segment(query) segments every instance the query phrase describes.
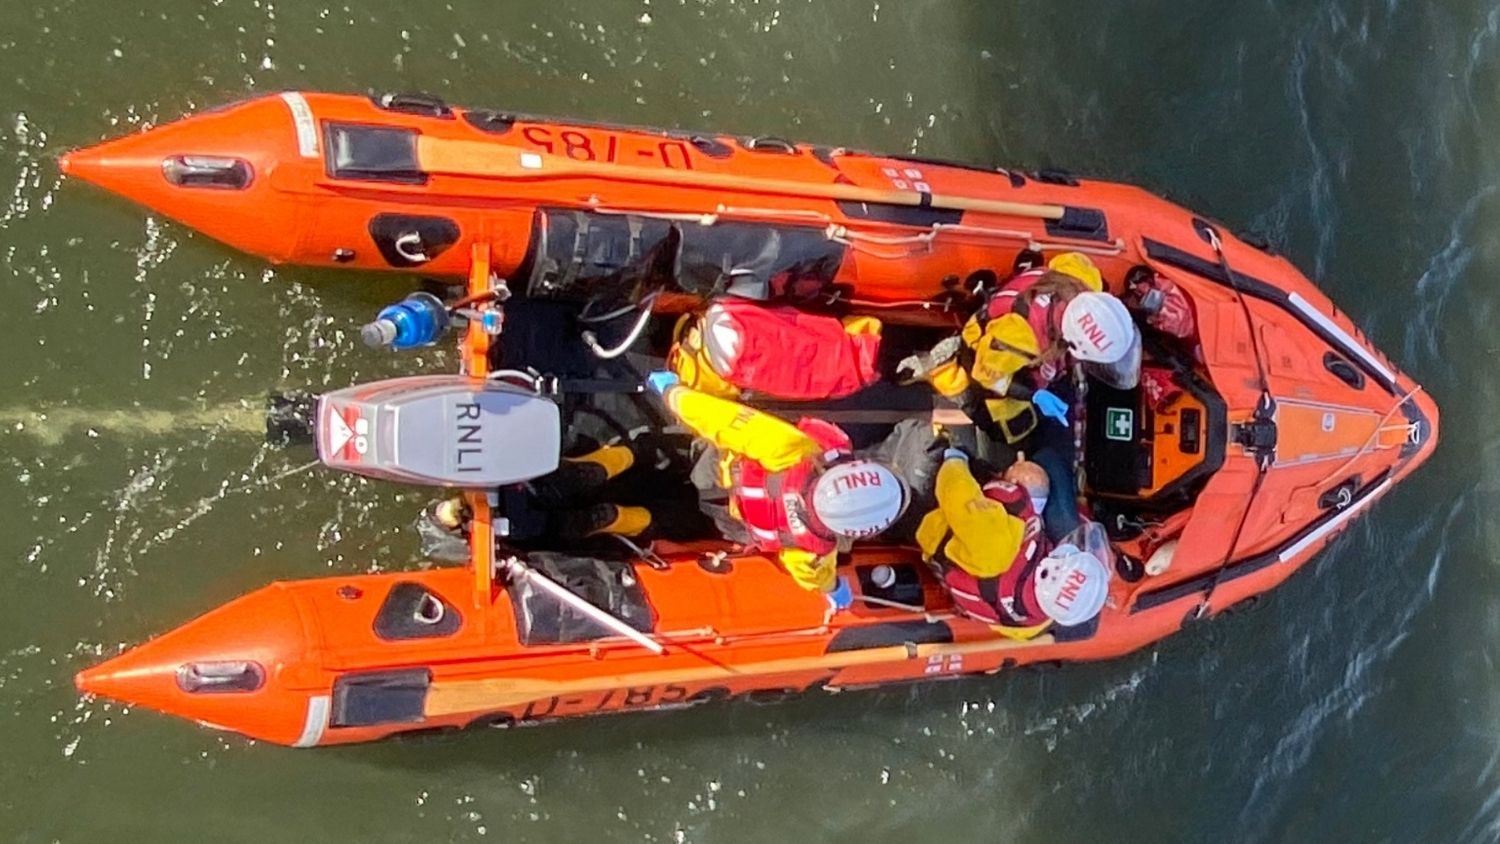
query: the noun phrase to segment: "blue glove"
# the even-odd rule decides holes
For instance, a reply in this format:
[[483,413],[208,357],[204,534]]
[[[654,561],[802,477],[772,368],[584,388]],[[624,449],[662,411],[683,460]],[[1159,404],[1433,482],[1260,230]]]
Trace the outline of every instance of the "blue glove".
[[662,370],[650,372],[646,377],[645,381],[647,388],[659,395],[663,395],[670,388],[680,383],[680,377],[673,372]]
[[1065,427],[1068,423],[1068,415],[1069,405],[1047,389],[1040,389],[1033,393],[1032,400],[1042,415],[1053,419]]
[[957,448],[949,447],[942,452],[942,457],[944,461],[951,459],[960,459],[967,463],[970,459],[967,453]]
[[825,594],[835,610],[843,610],[851,606],[853,599],[852,589],[846,577],[840,576],[837,581],[837,585],[834,590]]

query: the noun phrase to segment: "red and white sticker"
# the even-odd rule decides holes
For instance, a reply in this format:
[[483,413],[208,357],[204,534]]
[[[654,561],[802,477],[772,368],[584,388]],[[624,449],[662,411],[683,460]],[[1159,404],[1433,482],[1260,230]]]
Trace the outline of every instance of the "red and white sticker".
[[328,451],[341,461],[358,461],[368,450],[368,421],[361,417],[358,406],[352,405],[341,408],[333,407],[328,417],[327,445]]
[[904,191],[915,191],[925,193],[932,193],[931,185],[925,180],[921,170],[913,168],[904,168],[882,167],[882,173],[896,189]]

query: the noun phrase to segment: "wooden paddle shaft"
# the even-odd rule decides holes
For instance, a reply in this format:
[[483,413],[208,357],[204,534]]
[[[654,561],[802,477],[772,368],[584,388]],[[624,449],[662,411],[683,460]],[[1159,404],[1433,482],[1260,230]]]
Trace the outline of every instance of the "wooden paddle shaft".
[[576,160],[477,141],[448,140],[430,136],[417,137],[418,163],[424,173],[504,179],[592,178],[682,187],[828,199],[832,200],[976,212],[1050,220],[1062,220],[1065,210],[1063,206],[943,195],[904,190],[870,188],[853,185],[754,178],[729,174],[645,167],[634,165]]

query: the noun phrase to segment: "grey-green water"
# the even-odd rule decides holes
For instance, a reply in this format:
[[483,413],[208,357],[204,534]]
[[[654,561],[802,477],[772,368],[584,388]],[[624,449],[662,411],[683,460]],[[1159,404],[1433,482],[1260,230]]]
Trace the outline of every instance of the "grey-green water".
[[[1500,7],[1494,0],[1066,3],[980,0],[553,0],[549,2],[250,0],[8,0],[0,17],[0,279],[7,325],[0,335],[0,561],[0,840],[449,841],[1102,840],[1490,841],[1500,838],[1500,584],[1493,525],[1500,419],[1495,326],[1500,112]],[[69,677],[81,666],[267,581],[416,564],[407,523],[422,494],[296,468],[303,457],[262,448],[240,409],[272,388],[334,385],[447,362],[436,353],[394,360],[359,348],[350,330],[408,281],[270,268],[56,175],[55,152],[256,92],[281,89],[429,89],[457,102],[652,124],[718,128],[1029,167],[1051,164],[1146,185],[1239,227],[1264,230],[1443,404],[1445,443],[1435,458],[1308,569],[1260,605],[1113,664],[806,700],[771,708],[735,707],[322,751],[287,751],[74,696]]]

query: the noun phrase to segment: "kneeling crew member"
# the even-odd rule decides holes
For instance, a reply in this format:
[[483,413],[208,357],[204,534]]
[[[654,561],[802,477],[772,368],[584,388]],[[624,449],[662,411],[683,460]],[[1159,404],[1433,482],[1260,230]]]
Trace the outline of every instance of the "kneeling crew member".
[[905,358],[899,369],[909,377],[928,381],[936,392],[974,413],[981,401],[1007,442],[1016,444],[1037,426],[1036,410],[1066,424],[1067,403],[1050,391],[1075,361],[1084,364],[1091,373],[1124,390],[1133,387],[1139,377],[1140,337],[1125,306],[1114,296],[1103,291],[1100,274],[1089,259],[1080,253],[1065,253],[1054,258],[1047,267],[1024,270],[987,297],[977,312],[966,322],[960,336],[943,341],[926,353]]
[[[1055,541],[1077,526],[1072,505],[1076,496],[1072,432],[1066,427],[1073,391],[1065,376],[1077,362],[1096,377],[1124,390],[1135,386],[1139,378],[1141,344],[1139,332],[1121,301],[1103,290],[1100,272],[1084,254],[1067,252],[1054,258],[1047,267],[1024,269],[993,293],[966,323],[960,336],[946,339],[927,353],[903,359],[899,369],[910,377],[928,381],[940,396],[954,403],[993,436],[1015,447],[1025,443],[1048,473],[1056,495],[1048,519],[1048,533]],[[1040,425],[1039,415],[1055,419],[1057,425]]]
[[1107,596],[1109,572],[1095,557],[1066,545],[1051,554],[1037,513],[1046,496],[1035,481],[1036,472],[1010,474],[1011,480],[996,480],[981,486],[971,472],[966,454],[950,448],[939,471],[937,483],[938,508],[925,517],[916,535],[923,554],[952,596],[957,609],[965,615],[996,626],[1002,634],[1018,639],[1030,639],[1054,623],[1071,626],[1088,622],[1100,612]]
[[[662,396],[668,409],[683,425],[715,447],[719,455],[714,489],[699,488],[709,497],[704,508],[714,513],[727,538],[763,552],[776,552],[782,565],[801,587],[829,593],[837,607],[848,606],[848,587],[836,579],[837,551],[849,549],[853,541],[875,537],[896,521],[906,507],[908,491],[890,468],[876,461],[854,458],[848,436],[834,424],[804,417],[796,426],[776,417],[681,385],[675,373],[654,371],[647,379],[648,388]],[[718,496],[726,502],[720,507],[711,500]]]

